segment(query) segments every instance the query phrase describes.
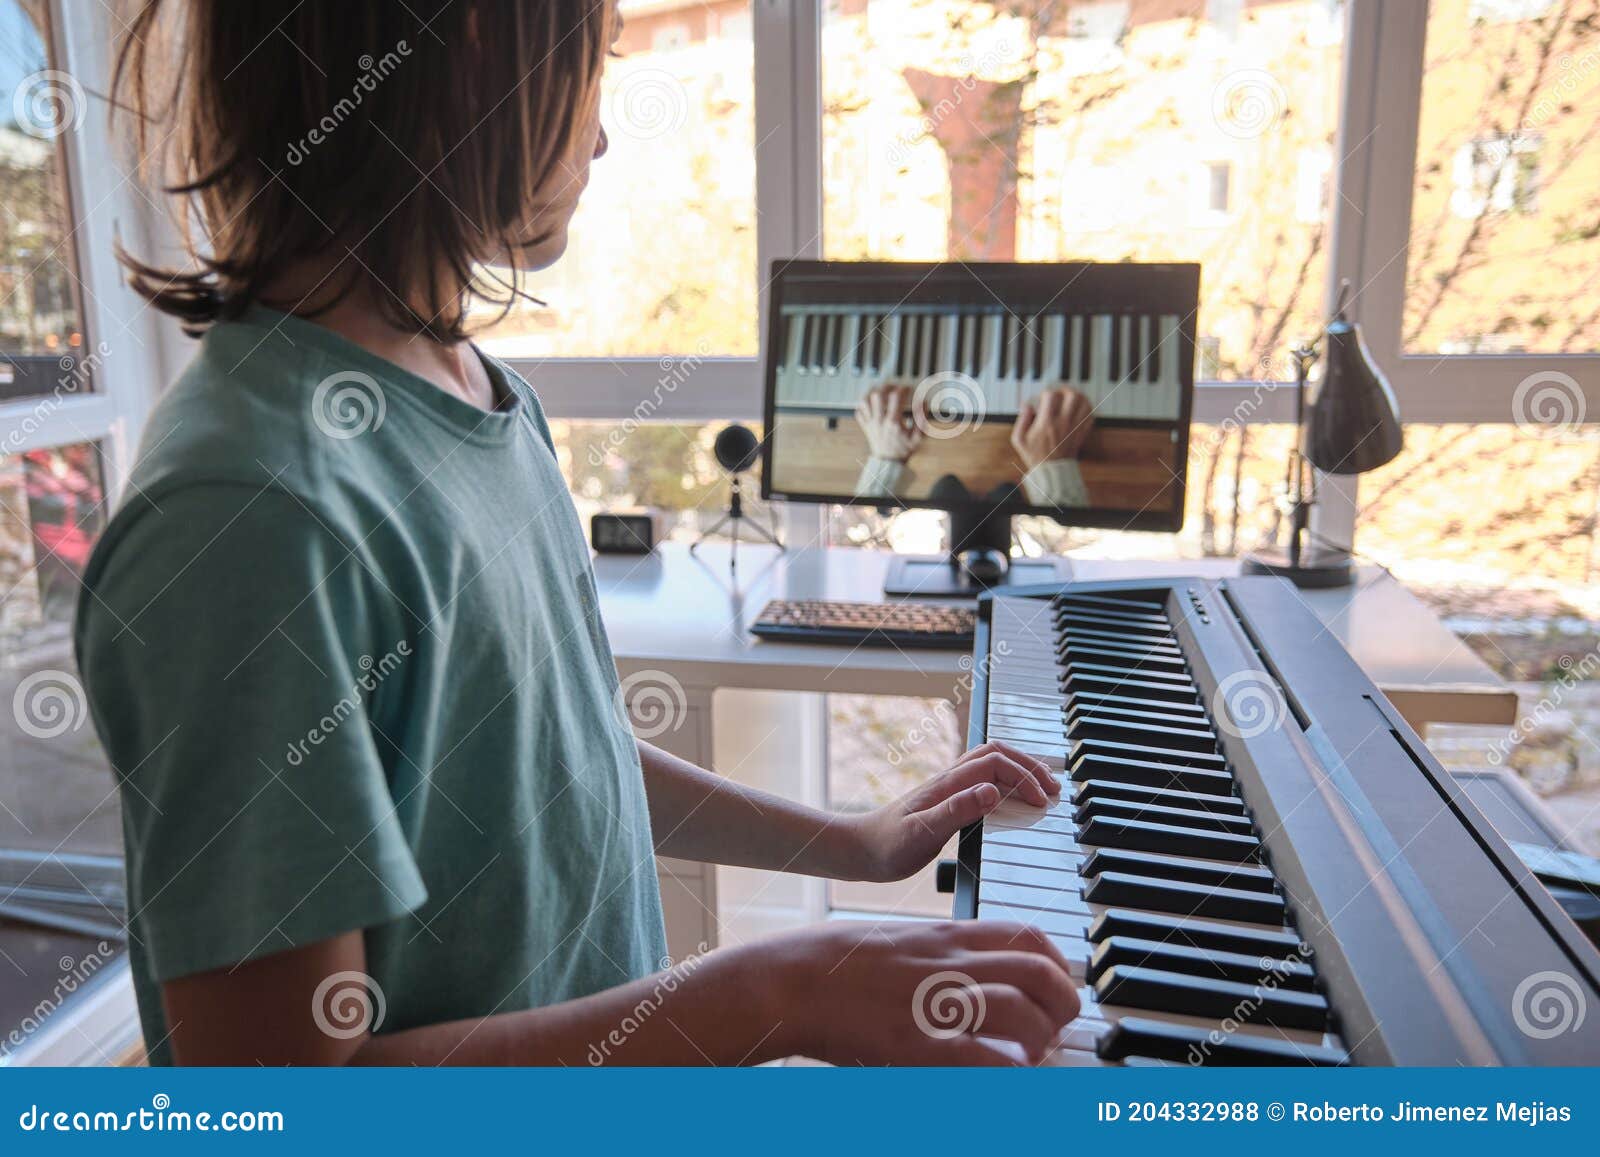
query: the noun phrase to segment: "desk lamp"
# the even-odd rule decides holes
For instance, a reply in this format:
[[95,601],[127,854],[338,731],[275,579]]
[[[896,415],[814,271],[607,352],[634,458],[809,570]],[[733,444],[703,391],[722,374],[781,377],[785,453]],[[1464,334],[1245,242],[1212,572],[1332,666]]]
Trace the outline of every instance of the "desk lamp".
[[1296,445],[1289,456],[1288,481],[1290,528],[1287,550],[1265,549],[1247,555],[1241,562],[1244,574],[1277,574],[1306,589],[1339,587],[1351,582],[1353,570],[1348,553],[1320,548],[1309,540],[1309,513],[1316,500],[1314,470],[1333,475],[1358,475],[1383,466],[1398,456],[1404,441],[1393,390],[1373,358],[1356,325],[1344,316],[1348,281],[1341,288],[1335,315],[1323,334],[1324,371],[1313,398],[1307,403],[1308,372],[1319,357],[1318,348],[1307,343],[1292,352],[1296,365]]

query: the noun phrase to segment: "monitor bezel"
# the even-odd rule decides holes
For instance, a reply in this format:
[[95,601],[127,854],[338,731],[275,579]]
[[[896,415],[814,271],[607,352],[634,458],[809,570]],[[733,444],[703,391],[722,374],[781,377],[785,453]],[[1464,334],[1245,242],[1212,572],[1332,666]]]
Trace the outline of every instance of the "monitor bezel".
[[[1201,267],[1197,263],[995,262],[909,262],[779,259],[771,262],[766,337],[763,355],[763,428],[760,488],[762,499],[894,509],[925,509],[1049,517],[1067,527],[1175,533],[1183,527],[1187,494],[1187,473],[1193,404],[1196,332]],[[1171,509],[1136,511],[1105,507],[1062,508],[977,501],[963,505],[925,499],[895,499],[891,504],[875,497],[775,489],[772,474],[776,404],[777,363],[785,289],[790,276],[870,277],[874,273],[920,281],[964,279],[983,291],[991,278],[1038,285],[1041,297],[1063,285],[1112,294],[1114,311],[1177,312],[1180,317],[1180,413],[1172,465],[1175,481],[1175,500]]]

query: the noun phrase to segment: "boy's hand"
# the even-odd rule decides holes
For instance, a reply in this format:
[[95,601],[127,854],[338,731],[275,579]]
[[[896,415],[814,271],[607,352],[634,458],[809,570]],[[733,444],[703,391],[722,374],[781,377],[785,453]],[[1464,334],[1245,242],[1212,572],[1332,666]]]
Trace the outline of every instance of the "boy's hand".
[[960,829],[986,815],[1007,798],[1042,807],[1060,793],[1059,781],[1046,764],[1003,743],[991,742],[969,750],[952,767],[896,801],[857,819],[862,858],[862,879],[883,881],[903,879],[929,864]]
[[[1055,1045],[1061,1029],[1079,1013],[1080,1001],[1064,955],[1037,929],[1009,922],[961,921],[945,923],[893,923],[879,925],[845,922],[805,929],[750,946],[768,955],[760,969],[771,981],[771,1003],[766,1012],[782,1050],[841,1065],[1002,1065],[1041,1062]],[[1020,1047],[1020,1055],[995,1043],[1003,1041]]]

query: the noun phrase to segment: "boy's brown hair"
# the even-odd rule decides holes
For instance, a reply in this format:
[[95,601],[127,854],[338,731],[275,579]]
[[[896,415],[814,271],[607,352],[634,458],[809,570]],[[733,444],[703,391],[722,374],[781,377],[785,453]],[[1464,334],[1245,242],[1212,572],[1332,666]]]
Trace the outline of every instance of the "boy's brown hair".
[[288,267],[307,258],[342,256],[341,272],[303,302],[273,303],[312,314],[325,309],[365,277],[374,282],[386,316],[401,327],[448,341],[464,336],[466,303],[455,288],[508,309],[520,292],[518,254],[550,238],[537,209],[574,176],[567,162],[579,134],[595,121],[601,72],[613,32],[612,0],[138,0],[117,57],[112,86],[115,106],[134,118],[141,168],[156,172],[184,206],[178,218],[193,268],[168,271],[121,254],[137,292],[195,332],[244,311]]

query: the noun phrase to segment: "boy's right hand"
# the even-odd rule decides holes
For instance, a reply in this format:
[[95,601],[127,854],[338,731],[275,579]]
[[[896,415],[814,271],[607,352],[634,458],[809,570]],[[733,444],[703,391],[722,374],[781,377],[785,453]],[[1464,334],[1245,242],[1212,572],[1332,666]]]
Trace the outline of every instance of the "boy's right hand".
[[1005,1065],[1018,1063],[1018,1056],[993,1043],[1006,1040],[1019,1046],[1028,1063],[1039,1064],[1055,1046],[1061,1029],[1079,1013],[1080,1001],[1064,956],[1041,932],[1019,923],[987,921],[871,924],[843,921],[763,941],[774,992],[773,1018],[789,1051],[839,1065]]

